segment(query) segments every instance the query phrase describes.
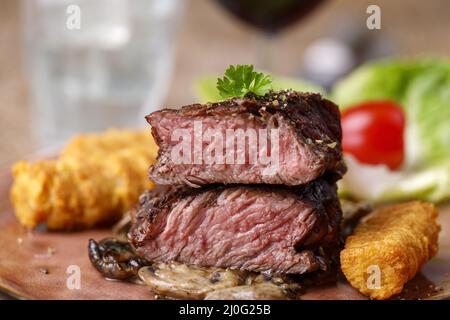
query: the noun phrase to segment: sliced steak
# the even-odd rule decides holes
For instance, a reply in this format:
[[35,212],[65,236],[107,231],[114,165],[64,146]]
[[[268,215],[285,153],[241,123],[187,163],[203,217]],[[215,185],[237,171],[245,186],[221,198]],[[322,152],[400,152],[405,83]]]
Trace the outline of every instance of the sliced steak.
[[175,261],[188,264],[209,267],[234,268],[243,270],[289,274],[298,274],[327,269],[331,258],[326,253],[339,244],[339,230],[342,214],[336,192],[336,187],[323,180],[310,182],[306,187],[292,187],[261,185],[209,186],[201,188],[178,187],[168,190],[150,191],[143,194],[129,236],[139,255],[151,261]]
[[[152,128],[152,133],[160,149],[157,164],[151,167],[149,173],[150,178],[159,184],[166,185],[185,185],[196,186],[214,183],[235,184],[267,184],[302,185],[323,175],[334,181],[340,178],[345,171],[345,167],[342,161],[340,116],[338,107],[318,94],[300,93],[293,91],[282,91],[269,93],[263,97],[234,98],[220,103],[188,105],[179,110],[167,109],[155,112],[146,117]],[[182,142],[189,148],[181,149]]]

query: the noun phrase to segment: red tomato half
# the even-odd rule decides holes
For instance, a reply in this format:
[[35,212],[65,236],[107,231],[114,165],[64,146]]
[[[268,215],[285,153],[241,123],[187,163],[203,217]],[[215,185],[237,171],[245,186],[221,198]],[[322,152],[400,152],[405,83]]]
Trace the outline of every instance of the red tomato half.
[[360,162],[368,164],[385,164],[391,169],[397,169],[402,165],[404,157],[404,137],[405,117],[402,108],[396,103],[389,101],[370,101],[352,107],[345,110],[342,114],[341,119],[343,134],[343,151],[352,155],[357,158]]

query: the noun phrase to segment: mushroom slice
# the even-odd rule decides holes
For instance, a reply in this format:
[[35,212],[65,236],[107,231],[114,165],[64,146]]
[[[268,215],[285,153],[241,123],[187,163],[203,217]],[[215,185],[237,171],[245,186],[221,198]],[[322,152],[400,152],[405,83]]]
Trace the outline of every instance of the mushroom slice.
[[291,279],[265,274],[249,273],[245,281],[245,285],[229,288],[221,289],[208,293],[205,299],[208,300],[275,300],[296,298],[303,288],[300,283]]
[[263,283],[256,283],[249,285],[245,285],[228,288],[221,289],[217,290],[211,292],[206,295],[205,300],[277,300],[288,299],[284,292],[282,288],[271,282],[265,282]]
[[140,278],[155,294],[172,298],[187,299],[203,299],[211,291],[242,285],[246,278],[242,272],[228,269],[210,268],[202,268],[194,266],[189,266],[174,262],[169,263],[156,263],[152,266],[140,268],[138,274]]

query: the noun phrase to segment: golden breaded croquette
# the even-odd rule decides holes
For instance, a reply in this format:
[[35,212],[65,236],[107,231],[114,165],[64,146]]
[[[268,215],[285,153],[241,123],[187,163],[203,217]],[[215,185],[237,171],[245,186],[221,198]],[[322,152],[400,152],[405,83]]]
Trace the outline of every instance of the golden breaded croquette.
[[73,139],[63,150],[59,159],[55,160],[38,161],[33,163],[21,161],[14,165],[13,170],[14,181],[11,191],[11,198],[18,220],[25,226],[33,228],[42,223],[47,223],[48,229],[59,230],[65,230],[85,228],[107,224],[118,220],[128,209],[134,205],[141,193],[146,189],[153,187],[153,183],[148,180],[147,171],[149,165],[155,161],[157,148],[149,131],[128,131],[110,130],[104,133],[81,135]]
[[[139,131],[111,129],[103,133],[97,134],[80,134],[71,139],[61,152],[61,157],[64,158],[68,157],[71,158],[86,158],[86,154],[88,160],[103,160],[98,158],[104,156],[112,152],[129,154],[134,151],[137,155],[141,153],[156,159],[158,148],[151,135],[150,130],[139,130]],[[148,167],[148,163],[145,165]]]
[[[345,246],[340,255],[342,271],[352,286],[356,288],[362,293],[374,299],[387,299],[401,292],[405,283],[414,277],[424,264],[435,255],[438,249],[438,235],[441,228],[436,221],[438,214],[436,208],[430,203],[416,201],[389,206],[376,210],[363,222],[356,227],[354,233],[346,239]],[[380,276],[378,284],[372,281],[378,270]]]

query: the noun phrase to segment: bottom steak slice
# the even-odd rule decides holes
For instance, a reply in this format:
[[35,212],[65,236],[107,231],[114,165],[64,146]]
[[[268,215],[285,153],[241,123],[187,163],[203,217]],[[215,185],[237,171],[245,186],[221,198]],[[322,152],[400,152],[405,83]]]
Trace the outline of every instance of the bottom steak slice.
[[330,249],[337,247],[339,240],[339,230],[342,214],[336,192],[336,187],[325,181],[319,180],[302,187],[291,187],[260,185],[210,186],[198,189],[185,187],[148,191],[140,197],[140,206],[135,213],[134,222],[129,235],[139,254],[151,261],[174,261],[208,267],[218,267],[281,274],[299,274],[327,269],[331,258],[326,256]]

